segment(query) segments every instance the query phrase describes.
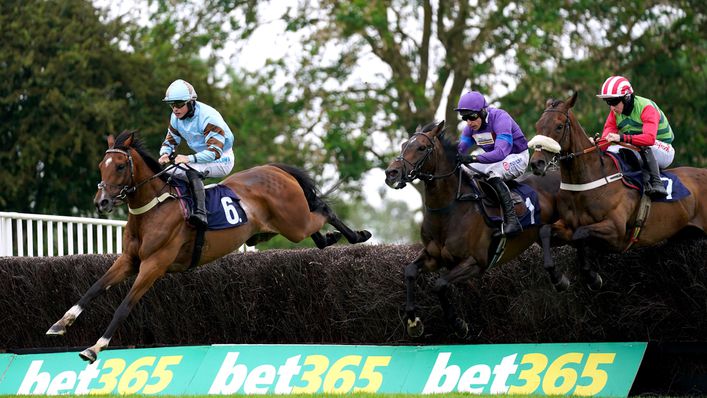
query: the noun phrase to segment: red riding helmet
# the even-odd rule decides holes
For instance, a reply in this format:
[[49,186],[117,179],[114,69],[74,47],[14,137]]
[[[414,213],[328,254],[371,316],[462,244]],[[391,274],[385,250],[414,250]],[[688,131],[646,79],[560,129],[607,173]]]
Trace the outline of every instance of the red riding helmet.
[[632,94],[633,90],[631,85],[629,81],[625,77],[619,76],[611,76],[603,83],[600,94],[597,95],[597,97],[602,98],[610,98],[623,97],[628,94]]

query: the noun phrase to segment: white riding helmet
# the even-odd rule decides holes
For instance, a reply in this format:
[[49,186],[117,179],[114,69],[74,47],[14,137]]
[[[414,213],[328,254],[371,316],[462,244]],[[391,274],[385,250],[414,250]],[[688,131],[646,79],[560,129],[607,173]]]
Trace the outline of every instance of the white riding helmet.
[[197,94],[195,90],[191,84],[186,81],[181,79],[177,79],[167,88],[165,96],[163,102],[182,101],[197,100]]

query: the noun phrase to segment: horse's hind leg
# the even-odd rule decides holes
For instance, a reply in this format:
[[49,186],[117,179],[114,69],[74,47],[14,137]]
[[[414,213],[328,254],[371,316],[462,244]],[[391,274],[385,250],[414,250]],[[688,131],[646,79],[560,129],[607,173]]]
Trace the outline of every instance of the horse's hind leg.
[[325,216],[328,223],[336,228],[347,240],[351,244],[366,242],[372,235],[369,231],[365,230],[355,231],[350,228],[342,221],[338,217],[331,208],[322,201],[322,206],[315,211]]
[[328,232],[324,235],[317,231],[310,236],[313,240],[318,248],[322,249],[338,242],[342,235],[339,231]]
[[552,225],[547,224],[540,227],[539,234],[543,251],[543,264],[544,268],[548,274],[552,283],[557,291],[566,291],[570,283],[568,278],[555,267],[550,248],[550,242],[552,230]]
[[129,256],[123,254],[114,262],[104,275],[99,278],[87,291],[76,304],[69,309],[46,333],[48,335],[63,335],[87,306],[89,302],[104,292],[112,286],[123,281],[128,277],[135,274],[135,269]]
[[[116,330],[141,298],[153,285],[156,280],[165,274],[167,266],[163,264],[170,264],[174,259],[174,253],[164,253],[168,255],[159,259],[153,258],[143,261],[140,265],[140,270],[130,290],[127,295],[116,310],[112,319],[108,327],[100,339],[91,347],[86,349],[79,354],[81,358],[92,363],[96,360],[98,355],[109,343]],[[172,250],[163,250],[163,252],[172,252]],[[169,260],[165,258],[171,256]]]

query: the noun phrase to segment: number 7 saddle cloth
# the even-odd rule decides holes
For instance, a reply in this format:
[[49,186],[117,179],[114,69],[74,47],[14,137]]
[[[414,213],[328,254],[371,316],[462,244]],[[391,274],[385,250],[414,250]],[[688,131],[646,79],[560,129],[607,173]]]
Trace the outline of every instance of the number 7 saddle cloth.
[[[619,155],[609,152],[604,152],[611,158],[623,175],[622,181],[624,185],[630,188],[638,190],[642,196],[644,187],[643,176],[643,172],[634,155],[627,150],[622,149]],[[660,169],[661,181],[669,194],[664,198],[656,198],[650,199],[654,202],[671,202],[680,200],[690,195],[691,193],[680,180],[677,175]]]

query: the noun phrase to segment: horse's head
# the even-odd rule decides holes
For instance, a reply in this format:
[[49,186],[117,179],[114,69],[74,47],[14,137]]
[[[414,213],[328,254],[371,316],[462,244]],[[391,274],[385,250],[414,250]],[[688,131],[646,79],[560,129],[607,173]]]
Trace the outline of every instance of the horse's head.
[[531,168],[534,174],[539,175],[544,175],[548,167],[555,164],[557,156],[561,153],[566,153],[571,151],[571,144],[572,116],[570,111],[577,99],[577,91],[571,97],[564,101],[560,100],[550,99],[546,102],[546,108],[539,119],[536,123],[536,136],[528,142],[528,146],[534,150],[530,163]]
[[[385,172],[386,176],[386,184],[392,188],[397,189],[403,188],[409,182],[411,182],[418,178],[430,180],[436,177],[435,172],[440,171],[437,163],[446,156],[448,146],[455,154],[456,146],[453,146],[444,139],[444,121],[437,123],[432,123],[417,131],[403,144],[400,154],[389,165]],[[437,156],[441,152],[443,157]]]
[[114,206],[119,206],[123,204],[134,183],[134,169],[133,156],[131,152],[131,148],[134,138],[134,132],[124,132],[119,135],[117,142],[111,134],[108,138],[108,150],[106,150],[103,160],[99,163],[99,167],[101,175],[101,181],[98,185],[98,190],[94,198],[94,203],[98,212],[102,214],[109,213],[113,210]]

